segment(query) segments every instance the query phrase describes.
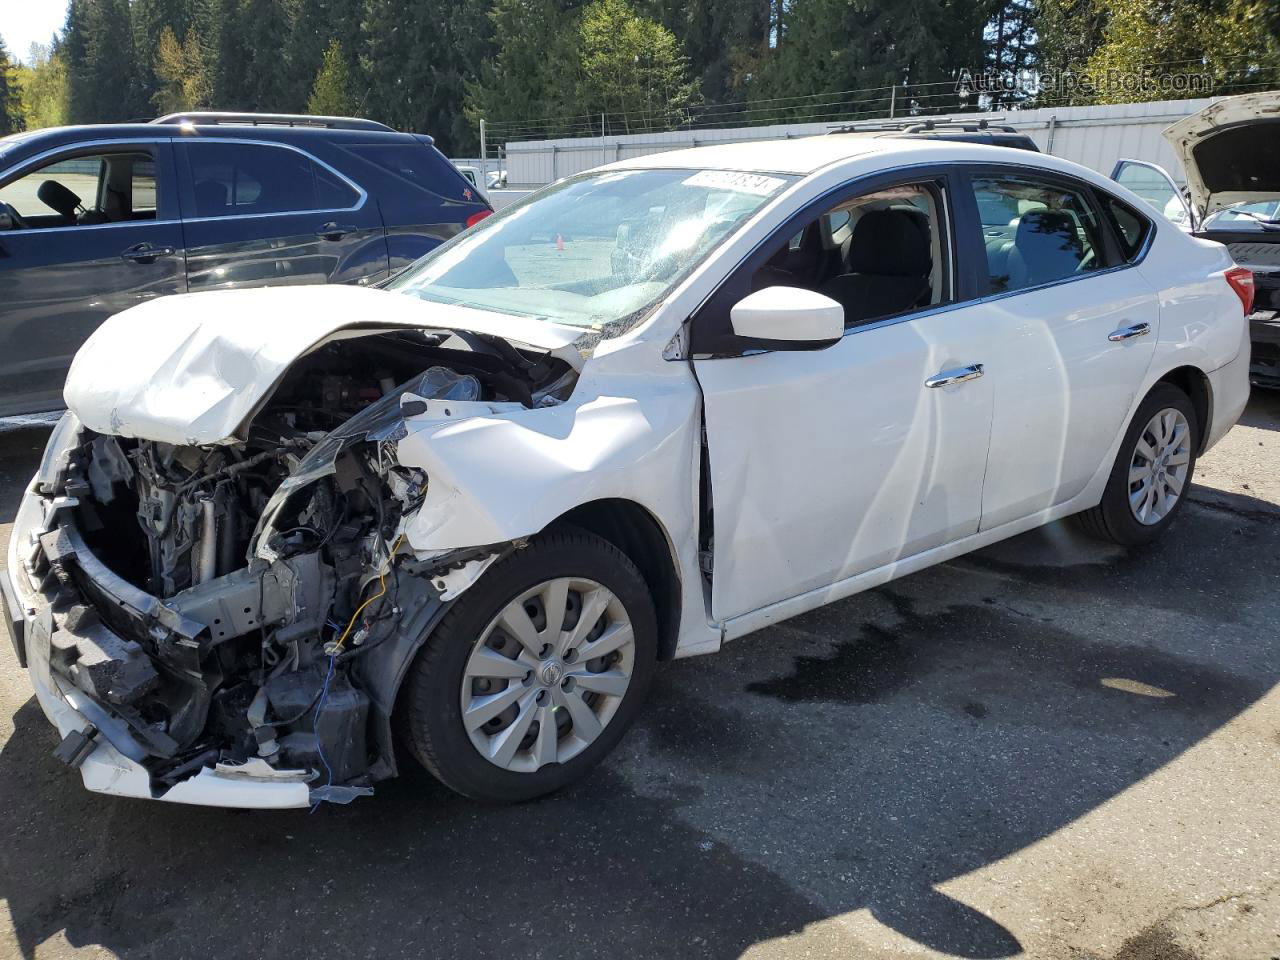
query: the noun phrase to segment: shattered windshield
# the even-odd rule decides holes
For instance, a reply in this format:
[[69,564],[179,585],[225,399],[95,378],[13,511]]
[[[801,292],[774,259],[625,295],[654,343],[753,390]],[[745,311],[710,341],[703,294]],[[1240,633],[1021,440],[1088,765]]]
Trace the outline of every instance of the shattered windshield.
[[795,179],[790,177],[710,170],[625,170],[588,174],[565,181],[528,202],[510,207],[429,254],[390,283],[388,288],[429,301],[461,305],[569,325],[613,337],[632,327],[707,255],[714,247]]

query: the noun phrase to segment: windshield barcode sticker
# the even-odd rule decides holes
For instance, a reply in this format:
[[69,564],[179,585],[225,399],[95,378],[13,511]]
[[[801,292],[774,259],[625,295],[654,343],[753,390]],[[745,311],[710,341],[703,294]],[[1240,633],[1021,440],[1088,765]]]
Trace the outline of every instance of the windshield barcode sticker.
[[681,181],[683,185],[729,190],[761,196],[769,195],[785,184],[784,179],[757,174],[730,171],[710,170],[703,170]]

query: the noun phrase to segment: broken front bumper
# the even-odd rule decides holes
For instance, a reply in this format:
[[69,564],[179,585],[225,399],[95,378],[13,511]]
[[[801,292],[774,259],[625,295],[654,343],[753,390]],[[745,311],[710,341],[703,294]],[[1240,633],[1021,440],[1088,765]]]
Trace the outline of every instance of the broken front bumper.
[[[21,664],[25,660],[31,682],[42,710],[64,740],[59,752],[79,769],[86,789],[107,794],[210,806],[249,808],[296,808],[310,805],[310,785],[295,772],[280,772],[253,761],[244,765],[218,764],[201,770],[167,788],[156,786],[148,770],[139,762],[147,753],[124,720],[98,699],[93,698],[52,667],[54,622],[50,600],[26,580],[23,554],[40,549],[31,537],[43,527],[40,497],[27,493],[13,528],[7,568],[3,573],[4,624]],[[159,601],[137,591],[139,596],[120,596],[119,584],[87,561],[79,568],[97,592],[114,596],[127,615],[145,617],[147,613],[136,608],[140,598],[159,605]],[[103,624],[96,624],[95,636],[106,644],[126,642]]]

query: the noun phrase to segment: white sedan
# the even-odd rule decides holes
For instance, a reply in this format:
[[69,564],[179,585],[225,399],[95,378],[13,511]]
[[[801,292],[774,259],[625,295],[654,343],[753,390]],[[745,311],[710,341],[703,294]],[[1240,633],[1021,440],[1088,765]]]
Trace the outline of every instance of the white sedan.
[[1157,537],[1179,514],[1199,456],[1231,427],[1247,402],[1249,276],[1218,244],[1189,237],[1118,185],[1069,162],[1027,152],[965,144],[836,135],[667,153],[603,167],[556,184],[456,237],[379,289],[327,287],[233,291],[160,298],[113,317],[77,355],[65,390],[68,409],[19,508],[3,584],[15,646],[46,714],[64,736],[57,753],[99,792],[203,804],[278,808],[352,799],[396,772],[395,736],[446,785],[475,799],[515,802],[578,780],[616,745],[638,712],[658,661],[704,653],[770,624],[1072,514],[1093,534],[1133,547]]

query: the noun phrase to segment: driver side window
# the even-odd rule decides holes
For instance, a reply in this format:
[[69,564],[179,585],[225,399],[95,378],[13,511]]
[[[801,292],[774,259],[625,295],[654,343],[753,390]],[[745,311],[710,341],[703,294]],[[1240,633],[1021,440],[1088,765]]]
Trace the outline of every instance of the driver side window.
[[0,187],[0,200],[14,210],[28,229],[92,225],[155,219],[157,202],[156,163],[147,150],[130,150],[59,158],[36,169],[28,171]]
[[1098,216],[1083,194],[1057,185],[1018,177],[1004,178],[975,178],[972,183],[983,231],[991,293],[1007,292],[1070,278],[1107,266],[1103,252]]

